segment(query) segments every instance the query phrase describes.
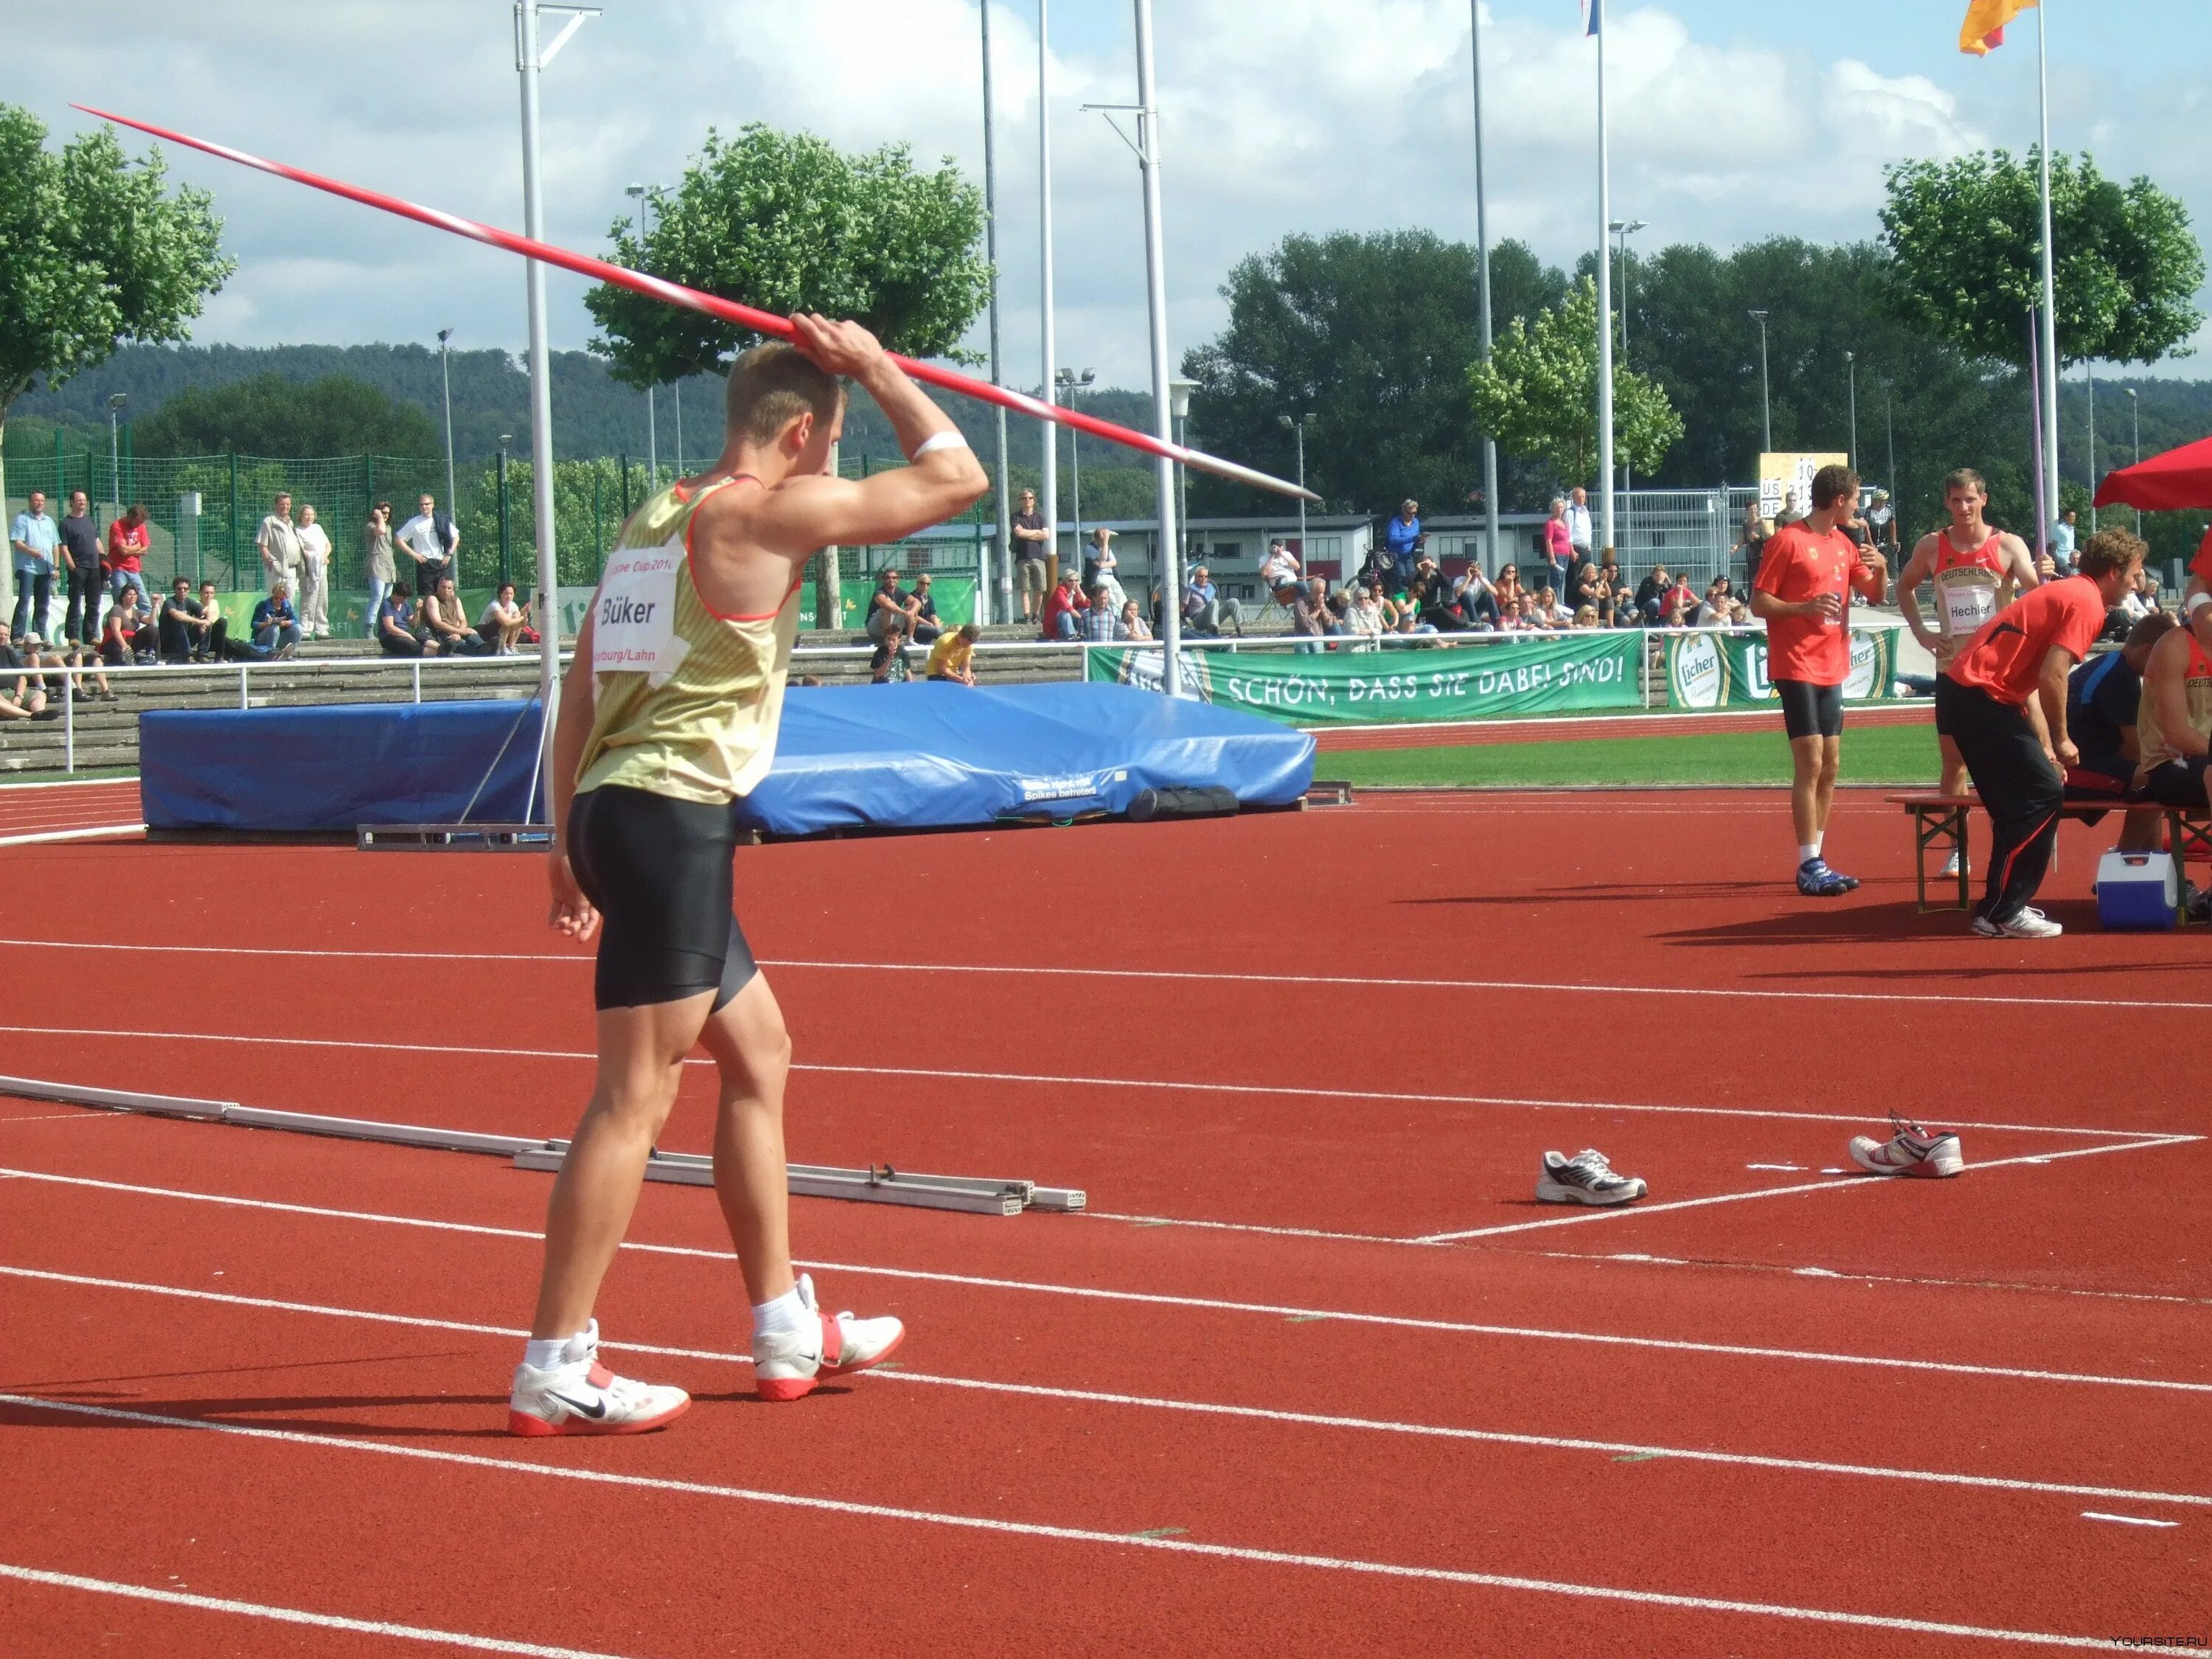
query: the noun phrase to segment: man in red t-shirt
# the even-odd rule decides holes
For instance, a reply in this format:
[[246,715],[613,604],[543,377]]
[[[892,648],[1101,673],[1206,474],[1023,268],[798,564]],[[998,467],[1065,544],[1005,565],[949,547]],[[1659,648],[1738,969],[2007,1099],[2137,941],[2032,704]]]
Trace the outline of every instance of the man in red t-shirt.
[[1781,701],[1793,762],[1792,815],[1797,845],[1797,885],[1801,895],[1840,896],[1858,886],[1857,880],[1829,868],[1821,854],[1840,760],[1844,685],[1850,668],[1849,611],[1854,592],[1877,604],[1887,592],[1887,563],[1870,542],[1862,547],[1844,529],[1857,515],[1859,480],[1849,467],[1831,465],[1818,471],[1812,483],[1813,512],[1778,531],[1765,543],[1752,593],[1752,611],[1767,624],[1769,678]]
[[2128,531],[2113,528],[2092,537],[2076,556],[2076,575],[2045,584],[1999,613],[1938,669],[1936,694],[1938,718],[1951,732],[1991,821],[1994,844],[1972,931],[1987,938],[2039,939],[2057,937],[2063,929],[2030,904],[2048,867],[2064,796],[2063,768],[2078,763],[2080,756],[2066,729],[2068,677],[2104,628],[2107,611],[2135,584],[2147,548]]

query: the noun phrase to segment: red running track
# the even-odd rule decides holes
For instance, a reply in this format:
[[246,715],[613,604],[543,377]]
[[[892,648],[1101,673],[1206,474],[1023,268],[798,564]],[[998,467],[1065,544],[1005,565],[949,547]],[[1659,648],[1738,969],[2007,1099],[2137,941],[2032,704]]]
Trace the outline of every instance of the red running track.
[[[1471,804],[1434,796],[1269,820],[751,848],[738,866],[755,948],[773,973],[807,1062],[793,1091],[793,1152],[1085,1184],[1102,1212],[1229,1227],[1035,1216],[1005,1221],[806,1202],[797,1239],[834,1304],[899,1312],[914,1328],[904,1369],[765,1418],[744,1389],[741,1302],[707,1194],[650,1188],[601,1312],[612,1340],[688,1351],[623,1359],[702,1395],[674,1431],[635,1441],[521,1448],[495,1431],[532,1276],[544,1181],[491,1161],[13,1103],[0,1107],[0,1278],[10,1510],[0,1523],[0,1606],[34,1651],[81,1651],[88,1631],[160,1651],[367,1650],[417,1641],[6,1577],[12,1568],[468,1638],[630,1655],[730,1650],[770,1593],[896,1650],[1403,1651],[1409,1627],[1486,1654],[1601,1642],[1644,1653],[1899,1653],[2189,1630],[2201,1615],[2212,1290],[2188,1197],[2206,1173],[2203,1095],[2181,1054],[2209,1004],[2200,935],[1977,947],[1898,894],[1903,823],[1847,805],[1831,842],[1863,849],[1868,889],[1822,912],[1800,906],[1762,866],[1776,801],[1730,794],[1591,804],[1533,794]],[[68,845],[9,852],[7,1070],[369,1115],[564,1133],[586,1081],[583,970],[534,927],[534,860]],[[1967,1179],[1905,1187],[1820,1176],[1894,1101],[1970,1122]],[[1641,1210],[1583,1221],[1528,1204],[1534,1150],[1595,1141],[1655,1182]],[[127,872],[146,910],[94,931],[49,926],[43,896]],[[1042,924],[1033,895],[1090,880],[1173,896]],[[648,1570],[610,1589],[607,1540],[653,1539]],[[925,892],[927,922],[886,935],[881,894]],[[305,951],[287,957],[64,948],[87,942]],[[689,1094],[671,1142],[696,1146],[704,1122]],[[2091,842],[2069,838],[2062,878],[2087,870]]]

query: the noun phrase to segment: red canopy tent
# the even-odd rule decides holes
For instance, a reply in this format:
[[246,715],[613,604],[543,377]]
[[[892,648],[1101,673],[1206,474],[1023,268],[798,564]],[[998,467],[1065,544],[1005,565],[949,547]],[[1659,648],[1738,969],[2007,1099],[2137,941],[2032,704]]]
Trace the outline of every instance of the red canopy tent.
[[2109,473],[2096,493],[2094,506],[2127,505],[2143,511],[2168,511],[2212,507],[2212,436]]

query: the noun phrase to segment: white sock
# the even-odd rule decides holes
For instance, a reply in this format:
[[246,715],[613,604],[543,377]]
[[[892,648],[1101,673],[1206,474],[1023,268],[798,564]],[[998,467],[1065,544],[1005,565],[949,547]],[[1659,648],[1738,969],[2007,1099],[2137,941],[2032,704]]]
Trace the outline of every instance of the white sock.
[[1797,851],[1801,865],[1814,860],[1820,857],[1820,844],[1817,840],[1810,844],[1801,844]]
[[1815,857],[1821,856],[1824,849],[1825,832],[1823,831],[1816,834],[1812,842],[1813,851]]
[[540,1370],[549,1370],[579,1362],[589,1358],[596,1346],[598,1328],[595,1318],[581,1331],[570,1337],[550,1339],[529,1339],[526,1344],[525,1364]]
[[754,1336],[803,1333],[812,1316],[794,1285],[793,1289],[769,1302],[752,1306]]

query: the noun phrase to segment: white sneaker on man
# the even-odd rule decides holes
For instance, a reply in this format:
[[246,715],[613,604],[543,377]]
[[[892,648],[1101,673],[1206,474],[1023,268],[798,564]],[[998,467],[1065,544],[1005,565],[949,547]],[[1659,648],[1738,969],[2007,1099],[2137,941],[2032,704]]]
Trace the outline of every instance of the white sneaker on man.
[[1953,1133],[1929,1133],[1919,1126],[1893,1116],[1893,1136],[1885,1143],[1865,1135],[1852,1138],[1848,1149],[1854,1162],[1869,1173],[1886,1176],[1947,1177],[1959,1175],[1965,1167],[1959,1137]]
[[2063,933],[2063,925],[2053,921],[2034,906],[2024,906],[2013,918],[2001,924],[1978,915],[1972,923],[1972,931],[1980,937],[1993,939],[2042,939],[2057,937]]
[[686,1391],[672,1386],[647,1384],[616,1376],[598,1363],[598,1323],[594,1320],[586,1332],[570,1339],[560,1365],[541,1369],[525,1363],[517,1366],[510,1399],[509,1432],[525,1437],[636,1434],[661,1428],[687,1410],[691,1400]]
[[899,1346],[904,1335],[902,1322],[894,1317],[860,1318],[849,1312],[821,1316],[810,1275],[799,1274],[795,1288],[812,1319],[805,1328],[795,1333],[770,1332],[756,1334],[753,1343],[757,1389],[763,1401],[793,1401],[810,1393],[820,1380],[857,1372],[883,1363]]
[[1966,864],[1960,851],[1954,848],[1938,873],[1938,878],[1942,879],[1955,878],[1963,874],[1971,875],[1971,866]]

